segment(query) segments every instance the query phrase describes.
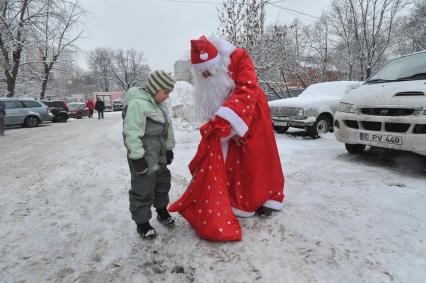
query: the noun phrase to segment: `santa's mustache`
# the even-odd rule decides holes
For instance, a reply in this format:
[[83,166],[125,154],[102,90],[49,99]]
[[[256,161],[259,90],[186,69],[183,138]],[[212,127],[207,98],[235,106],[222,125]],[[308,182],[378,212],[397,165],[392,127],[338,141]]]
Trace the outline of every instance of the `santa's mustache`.
[[224,101],[228,98],[229,94],[235,86],[234,82],[230,77],[228,73],[228,67],[230,60],[229,58],[222,58],[221,63],[210,67],[208,70],[211,75],[206,78],[203,75],[203,71],[197,70],[193,68],[194,90],[194,99],[198,118],[201,122],[205,122],[213,118],[219,107],[223,105]]

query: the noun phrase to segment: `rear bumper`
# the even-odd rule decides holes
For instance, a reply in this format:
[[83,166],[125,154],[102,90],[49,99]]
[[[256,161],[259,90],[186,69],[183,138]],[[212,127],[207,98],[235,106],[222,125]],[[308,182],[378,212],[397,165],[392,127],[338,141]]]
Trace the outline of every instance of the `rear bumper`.
[[[337,140],[343,143],[354,144],[362,144],[370,146],[400,150],[414,152],[422,155],[426,155],[426,115],[412,116],[387,117],[364,115],[349,113],[336,112],[334,124],[334,132]],[[372,129],[371,125],[376,126],[378,129]]]

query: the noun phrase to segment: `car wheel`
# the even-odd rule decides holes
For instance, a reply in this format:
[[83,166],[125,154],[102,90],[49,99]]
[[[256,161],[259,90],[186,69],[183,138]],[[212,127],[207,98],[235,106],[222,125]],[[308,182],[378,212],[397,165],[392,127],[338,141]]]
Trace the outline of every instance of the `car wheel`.
[[80,113],[77,117],[77,119],[82,119],[83,117],[84,116]]
[[64,115],[62,115],[58,117],[58,121],[61,122],[67,122],[67,117]]
[[274,130],[279,134],[283,134],[290,128],[287,126],[273,126]]
[[366,147],[365,145],[361,144],[351,144],[345,143],[345,147],[348,152],[352,154],[359,154],[363,153]]
[[26,127],[35,127],[39,125],[40,121],[37,117],[33,116],[30,116],[25,119],[24,123]]
[[308,128],[308,131],[311,136],[315,138],[316,138],[331,131],[331,124],[332,123],[329,118],[325,115],[320,115],[315,122],[312,127]]

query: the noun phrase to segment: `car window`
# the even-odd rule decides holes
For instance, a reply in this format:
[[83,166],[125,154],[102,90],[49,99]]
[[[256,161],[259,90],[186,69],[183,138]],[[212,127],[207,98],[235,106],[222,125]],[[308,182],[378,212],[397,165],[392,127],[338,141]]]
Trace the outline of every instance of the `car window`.
[[293,89],[289,90],[290,93],[292,97],[298,96],[306,89]]
[[21,102],[19,101],[6,101],[4,102],[5,106],[5,109],[16,109],[23,108],[23,106]]
[[59,101],[56,101],[52,103],[57,107],[63,108],[65,105],[64,103]]
[[39,103],[35,101],[22,101],[25,107],[26,108],[30,108],[41,107],[43,106]]
[[44,104],[50,107],[55,107],[54,103],[52,102],[47,101],[43,101]]
[[268,101],[279,100],[277,99],[281,99],[284,97],[281,97],[276,94],[272,92],[266,92],[265,94],[266,96]]

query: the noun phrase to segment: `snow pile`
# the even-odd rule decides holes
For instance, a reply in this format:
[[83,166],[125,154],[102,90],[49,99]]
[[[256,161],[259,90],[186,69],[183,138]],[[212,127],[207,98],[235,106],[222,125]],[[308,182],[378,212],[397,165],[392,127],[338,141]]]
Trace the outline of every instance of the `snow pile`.
[[193,87],[190,83],[183,81],[177,81],[173,91],[170,95],[169,101],[170,109],[170,113],[173,118],[178,118],[191,124],[196,122],[196,117],[195,106],[193,98]]
[[314,84],[308,87],[299,97],[305,97],[303,98],[309,97],[314,100],[319,97],[326,97],[341,98],[351,90],[357,88],[361,82],[355,81],[335,81],[331,82],[326,82]]
[[[6,136],[0,138],[0,282],[236,282],[424,282],[426,277],[426,193],[424,189],[426,173],[422,157],[412,154],[375,149],[370,149],[361,155],[348,154],[341,143],[336,141],[332,133],[318,139],[297,137],[294,128],[285,135],[275,135],[286,179],[285,188],[286,198],[284,210],[267,219],[255,217],[240,220],[244,234],[243,241],[235,243],[214,243],[200,239],[183,217],[176,213],[176,227],[171,230],[161,226],[156,219],[155,208],[151,222],[158,233],[158,238],[150,242],[140,240],[129,212],[128,192],[130,188],[130,178],[125,148],[122,139],[122,120],[120,112],[108,112],[103,120],[85,118],[62,123],[46,123],[36,128],[15,128],[6,130]],[[176,200],[186,189],[192,178],[187,166],[196,152],[200,137],[199,131],[183,131],[176,129],[175,161],[169,166],[172,176],[171,201]],[[174,125],[183,125],[174,119]]]

